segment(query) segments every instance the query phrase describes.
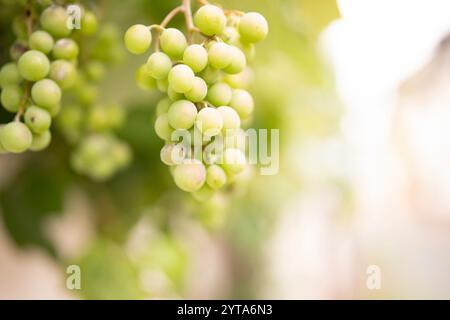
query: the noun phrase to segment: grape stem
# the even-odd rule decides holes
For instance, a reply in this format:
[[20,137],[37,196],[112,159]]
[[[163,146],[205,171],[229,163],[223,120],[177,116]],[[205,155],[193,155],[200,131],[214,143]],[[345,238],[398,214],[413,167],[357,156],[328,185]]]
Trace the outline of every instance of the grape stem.
[[18,122],[23,114],[25,110],[25,107],[26,103],[30,97],[30,82],[27,81],[25,84],[25,91],[23,96],[22,97],[19,107],[19,109],[15,116],[14,121]]
[[158,32],[155,38],[155,51],[160,51],[160,37],[161,33],[168,25],[172,21],[174,17],[180,13],[183,13],[185,17],[187,33],[188,42],[191,43],[192,41],[192,36],[194,32],[200,33],[200,29],[196,28],[193,22],[193,19],[191,7],[191,0],[182,0],[182,4],[171,11],[164,19],[159,26],[154,25],[149,28],[155,28]]

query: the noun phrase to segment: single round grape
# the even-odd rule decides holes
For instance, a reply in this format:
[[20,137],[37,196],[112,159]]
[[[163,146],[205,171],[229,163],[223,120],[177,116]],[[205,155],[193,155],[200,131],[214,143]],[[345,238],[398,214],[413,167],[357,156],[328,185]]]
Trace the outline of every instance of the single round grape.
[[29,39],[29,46],[31,49],[40,51],[44,53],[45,54],[49,54],[53,48],[54,44],[54,40],[52,36],[47,32],[42,30],[39,30],[32,33]]
[[240,89],[236,89],[234,90],[233,91],[232,98],[230,103],[230,107],[237,111],[237,112],[242,119],[246,119],[250,117],[250,116],[253,112],[254,108],[254,102],[253,98],[250,93],[249,93],[245,90]]
[[239,32],[243,40],[247,42],[254,43],[258,42],[266,38],[268,34],[269,30],[268,24],[265,18],[261,14],[254,12],[249,12],[244,15],[241,19],[239,25]]
[[234,148],[228,148],[230,149],[226,149],[223,155],[223,163],[222,165],[226,171],[230,174],[238,174],[242,172],[245,168],[247,163],[247,161],[244,154],[241,150]]
[[201,109],[198,113],[195,123],[197,128],[204,134],[211,137],[216,135],[220,133],[223,127],[223,120],[221,114],[217,109],[209,107]]
[[209,36],[221,34],[225,28],[226,24],[226,17],[222,9],[216,6],[212,5],[204,5],[197,11],[194,17],[194,22],[195,26],[199,28],[202,33]]
[[52,80],[48,79],[44,79],[37,82],[32,86],[31,93],[32,98],[35,103],[40,107],[48,109],[59,105],[61,100],[61,90],[57,83]]
[[200,72],[205,69],[208,63],[208,53],[204,47],[198,44],[194,44],[189,46],[188,46],[184,52],[183,58],[183,62],[187,65],[196,73]]
[[135,76],[138,87],[143,90],[152,90],[154,89],[156,85],[156,81],[155,80],[151,75],[146,65],[145,64],[138,68]]
[[241,72],[246,68],[247,62],[245,54],[238,48],[234,46],[230,47],[231,56],[232,56],[230,65],[225,68],[224,71],[229,74],[237,74]]
[[175,66],[170,70],[168,78],[169,86],[175,91],[179,93],[185,93],[191,90],[193,86],[193,82],[195,77],[195,75],[191,68],[183,64],[180,64]]
[[50,64],[49,60],[46,55],[39,51],[33,50],[29,50],[20,57],[18,61],[18,68],[21,76],[27,80],[32,81],[37,81],[42,79],[46,77],[49,72],[50,68]]
[[227,84],[223,83],[217,83],[210,87],[208,92],[207,99],[209,102],[215,106],[219,106],[228,105],[230,102],[232,98],[232,91],[231,89]]
[[22,78],[20,74],[16,63],[12,62],[9,63],[5,64],[0,70],[0,87],[4,87],[8,85],[16,85],[22,82]]
[[14,113],[18,111],[24,94],[22,87],[21,87],[17,85],[8,85],[4,87],[3,88],[1,94],[1,103],[6,110],[10,112]]
[[165,164],[169,166],[173,166],[177,164],[182,164],[183,161],[185,157],[186,152],[185,148],[182,144],[178,143],[180,144],[166,144],[161,150],[160,155],[161,161]]
[[48,130],[44,132],[39,134],[34,134],[33,133],[31,146],[28,148],[32,151],[36,152],[41,151],[45,149],[50,145],[52,136],[49,130]]
[[223,122],[223,132],[226,133],[230,130],[235,130],[239,128],[240,128],[240,119],[238,114],[233,108],[226,106],[222,106],[218,108],[217,109],[217,110],[221,115]]
[[52,52],[53,57],[56,59],[61,59],[70,60],[74,59],[78,56],[79,52],[79,48],[77,44],[74,40],[66,38],[57,41],[54,46]]
[[220,75],[221,75],[219,70],[209,67],[207,67],[200,75],[207,84],[211,85],[215,83],[220,79]]
[[172,102],[184,99],[184,95],[175,91],[169,86],[167,89],[167,95]]
[[32,141],[32,136],[31,132],[26,125],[18,121],[14,121],[7,124],[2,128],[0,137],[1,143],[5,150],[12,153],[21,153],[25,151],[30,148]]
[[207,168],[206,183],[213,189],[219,189],[223,187],[226,183],[227,181],[227,177],[225,172],[220,166],[216,165],[212,165]]
[[42,133],[46,131],[50,128],[51,124],[51,117],[48,111],[45,110],[36,106],[31,106],[27,108],[24,116],[25,124],[30,128],[32,132],[38,134]]
[[173,131],[174,131],[172,127],[169,125],[168,116],[167,114],[161,114],[161,115],[157,117],[154,128],[156,133],[162,140],[169,141],[171,140],[171,136]]
[[232,51],[231,46],[225,43],[221,42],[217,42],[212,45],[209,50],[208,53],[209,64],[214,68],[217,69],[223,69],[229,66],[231,62],[232,56]]
[[70,18],[66,11],[66,9],[60,6],[50,6],[43,11],[40,17],[40,22],[43,29],[48,32],[53,36],[57,38],[67,37],[72,31],[68,26],[68,21],[70,21]]
[[194,163],[189,163],[183,164],[176,166],[173,173],[175,184],[182,190],[188,192],[194,192],[200,189],[204,185],[206,178],[206,170],[203,164],[197,161],[192,162]]
[[126,32],[124,38],[125,44],[129,52],[137,55],[145,53],[149,48],[151,44],[152,40],[152,35],[148,27],[141,24],[137,24],[130,27]]
[[90,36],[96,33],[98,29],[98,20],[96,16],[93,12],[85,10],[81,18],[80,27],[80,32],[84,35]]
[[208,88],[206,83],[203,79],[199,77],[195,77],[193,84],[193,86],[191,90],[185,93],[186,98],[194,103],[203,101],[207,95],[208,91]]
[[56,60],[51,63],[50,67],[49,78],[53,80],[63,89],[67,89],[74,86],[77,80],[77,72],[73,64],[65,60]]
[[104,78],[104,76],[106,72],[105,64],[99,61],[94,60],[88,62],[85,68],[85,71],[88,78],[93,81],[99,81]]
[[169,109],[172,102],[169,98],[163,98],[165,99],[161,99],[156,106],[156,115],[158,116],[164,113],[167,113]]
[[172,58],[177,59],[182,58],[184,51],[187,46],[187,41],[183,33],[176,29],[172,28],[168,28],[163,31],[160,38],[160,43],[162,50]]
[[189,129],[193,126],[196,119],[197,113],[197,109],[195,105],[191,102],[186,100],[180,100],[173,103],[170,107],[168,113],[168,119],[170,126],[176,129]]
[[167,78],[168,75],[172,68],[172,62],[170,58],[165,54],[161,52],[154,52],[149,58],[146,64],[150,74],[152,77],[159,80]]

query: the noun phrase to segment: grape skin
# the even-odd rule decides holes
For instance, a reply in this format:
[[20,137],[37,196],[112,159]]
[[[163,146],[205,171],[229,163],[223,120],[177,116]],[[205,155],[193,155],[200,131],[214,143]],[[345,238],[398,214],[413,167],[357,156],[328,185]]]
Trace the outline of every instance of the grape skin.
[[168,77],[169,84],[171,88],[175,91],[179,93],[185,93],[191,90],[193,86],[193,82],[195,77],[195,75],[191,68],[184,64],[180,64],[173,67],[170,71]]
[[229,66],[232,60],[232,52],[231,46],[225,43],[221,42],[218,42],[213,44],[210,48],[208,52],[208,56],[209,62],[212,67],[216,69],[223,69]]
[[147,62],[147,67],[151,76],[156,79],[159,80],[167,78],[168,75],[172,67],[172,62],[169,57],[165,54],[161,52],[154,52],[149,58]]
[[230,104],[230,106],[238,112],[239,116],[243,119],[248,119],[252,113],[254,109],[254,103],[253,98],[246,90],[238,89],[234,89],[233,92],[232,98]]
[[168,115],[165,113],[157,117],[155,124],[154,129],[156,133],[162,140],[169,141],[171,140],[171,136],[173,131],[174,131],[172,127],[170,125],[168,119]]
[[189,101],[185,100],[180,100],[173,103],[169,109],[168,114],[168,119],[170,126],[176,129],[189,129],[193,126],[197,116],[197,109],[193,103]]
[[46,54],[50,53],[53,48],[54,44],[54,40],[52,36],[47,32],[42,30],[38,30],[31,34],[29,41],[29,45],[31,49],[40,51],[45,54]]
[[51,125],[51,117],[48,111],[38,107],[34,106],[30,106],[26,111],[24,115],[25,122],[28,127],[33,131],[33,133],[39,134],[43,133],[49,129]]
[[195,77],[194,81],[193,82],[193,86],[191,90],[185,93],[186,98],[195,103],[196,102],[200,102],[204,100],[207,95],[208,91],[208,88],[206,83],[203,79],[199,77]]
[[204,185],[206,178],[206,170],[203,164],[197,161],[193,163],[189,163],[178,165],[175,168],[173,174],[176,185],[182,190],[188,192],[194,192],[200,189]]
[[23,79],[22,78],[16,63],[12,62],[5,64],[0,70],[0,87],[3,87],[7,85],[15,85],[20,84]]
[[57,41],[54,46],[52,52],[53,57],[56,59],[61,59],[70,60],[74,59],[78,56],[79,52],[79,48],[77,44],[74,40],[65,38]]
[[26,151],[31,146],[32,140],[32,136],[31,132],[26,125],[20,122],[16,121],[7,124],[2,128],[0,137],[1,143],[5,150],[12,153],[21,153]]
[[225,133],[229,131],[227,130],[235,130],[239,128],[240,128],[240,119],[238,114],[235,110],[230,107],[226,106],[222,106],[218,108],[217,109],[217,110],[220,114],[223,121],[223,132]]
[[196,73],[198,73],[205,69],[208,64],[208,53],[204,47],[200,45],[196,44],[195,44],[188,46],[184,52],[183,57],[183,62],[187,65]]
[[183,33],[176,29],[172,28],[168,28],[163,31],[160,38],[160,42],[162,50],[172,58],[177,59],[182,58],[184,52],[188,44],[186,39]]
[[52,80],[48,79],[44,79],[37,82],[32,86],[31,93],[32,98],[35,103],[39,106],[47,109],[51,109],[60,104],[61,98],[62,93],[60,87]]
[[268,28],[268,24],[265,18],[261,14],[254,12],[249,12],[244,15],[241,19],[239,25],[239,32],[243,40],[247,42],[254,43],[261,41],[267,37],[269,31]]
[[50,6],[43,11],[40,17],[40,22],[43,29],[48,32],[56,38],[61,38],[67,36],[73,31],[67,27],[67,22],[69,17],[64,7],[58,6]]
[[13,113],[18,111],[19,109],[20,104],[24,93],[22,87],[21,87],[17,85],[10,85],[3,87],[1,94],[1,102],[4,108],[8,111]]
[[231,89],[227,84],[223,83],[217,83],[212,86],[209,89],[207,98],[209,102],[215,106],[224,106],[229,104],[232,98],[232,91]]
[[27,80],[32,81],[37,81],[42,79],[48,75],[50,68],[50,63],[48,59],[42,52],[34,50],[29,50],[23,54],[20,58],[18,62],[18,68],[21,76]]
[[136,55],[142,54],[146,52],[149,48],[151,44],[152,40],[152,35],[148,27],[141,24],[137,24],[130,27],[126,32],[124,36],[125,45],[129,52]]
[[195,122],[196,126],[200,131],[208,136],[214,136],[220,133],[223,127],[223,120],[220,112],[214,108],[209,107],[201,109],[198,114]]
[[45,149],[50,145],[52,136],[49,130],[39,134],[33,134],[32,138],[32,142],[29,148],[32,151],[36,152],[41,151]]
[[210,36],[214,35],[221,34],[225,28],[226,24],[226,17],[222,9],[216,6],[212,5],[204,5],[197,11],[194,17],[194,23],[200,30],[204,34]]
[[210,188],[215,189],[219,189],[223,187],[226,183],[227,181],[227,177],[225,172],[220,166],[216,165],[212,165],[208,167],[207,171],[206,182]]
[[56,60],[51,63],[50,67],[49,78],[53,80],[63,89],[67,89],[73,86],[77,79],[77,72],[73,64],[65,60]]

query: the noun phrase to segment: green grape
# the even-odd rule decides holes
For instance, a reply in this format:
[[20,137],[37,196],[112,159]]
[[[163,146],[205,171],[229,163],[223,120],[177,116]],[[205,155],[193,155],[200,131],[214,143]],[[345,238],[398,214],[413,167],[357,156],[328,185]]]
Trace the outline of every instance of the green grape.
[[8,111],[14,113],[19,111],[19,109],[24,93],[22,87],[21,87],[17,85],[9,85],[4,87],[1,93],[1,102],[4,108]]
[[22,78],[20,74],[16,63],[12,62],[9,63],[5,64],[0,70],[0,87],[4,87],[8,85],[16,85],[22,82]]
[[229,130],[225,133],[224,138],[224,146],[227,148],[236,148],[245,151],[246,149],[247,140],[247,136],[243,129],[239,128],[240,129]]
[[196,119],[197,113],[197,109],[195,105],[191,102],[186,100],[180,100],[173,103],[170,107],[168,113],[168,119],[170,126],[176,129],[189,129],[193,126]]
[[254,59],[255,55],[255,50],[256,52],[255,45],[252,43],[247,43],[240,41],[239,40],[237,44],[236,44],[241,50],[244,54],[246,58],[247,61],[251,61]]
[[26,52],[19,58],[18,63],[18,68],[21,76],[27,80],[32,81],[37,81],[42,79],[46,77],[49,72],[50,68],[50,63],[46,55],[39,51],[31,50]]
[[48,111],[38,107],[34,106],[29,106],[24,115],[25,123],[31,130],[34,134],[40,134],[46,131],[50,128],[51,124],[51,116]]
[[265,39],[267,37],[269,30],[268,24],[265,18],[261,14],[254,12],[249,12],[244,15],[241,19],[239,25],[239,32],[243,40],[247,42],[254,43],[258,42]]
[[57,38],[60,38],[68,36],[72,30],[67,27],[67,22],[70,18],[66,11],[64,7],[58,6],[50,6],[43,11],[40,17],[40,22],[43,29],[48,32],[53,36]]
[[227,44],[222,42],[215,42],[210,48],[208,52],[208,55],[209,63],[213,68],[218,69],[223,69],[229,66],[231,62],[233,53],[230,45]]
[[152,40],[152,35],[149,28],[141,24],[137,24],[130,27],[126,32],[124,38],[125,44],[129,52],[137,55],[145,53],[149,48],[151,44]]
[[97,32],[98,28],[98,21],[96,16],[93,12],[89,11],[85,11],[81,18],[80,25],[80,32],[84,35],[89,36],[93,35]]
[[221,75],[219,70],[209,67],[208,67],[201,73],[201,77],[207,84],[211,85],[215,83],[220,79],[220,75]]
[[191,194],[193,197],[195,199],[200,202],[204,202],[210,200],[214,195],[214,190],[213,190],[206,184],[204,184],[203,187],[196,191],[191,193]]
[[245,90],[240,89],[236,89],[234,90],[233,91],[232,98],[230,104],[231,107],[235,110],[236,110],[239,115],[242,119],[248,119],[251,115],[253,113],[254,107],[254,101],[252,96]]
[[188,46],[184,52],[183,58],[183,62],[188,66],[196,73],[200,72],[205,69],[208,63],[208,53],[204,47],[200,45],[196,44],[195,44]]
[[102,105],[95,105],[97,106],[93,106],[88,115],[87,119],[87,123],[89,128],[94,131],[102,131],[107,130],[113,127],[109,108],[106,107]]
[[172,62],[170,58],[165,54],[161,52],[154,52],[149,58],[146,64],[150,74],[152,77],[159,80],[167,78],[167,77],[169,73],[172,68]]
[[47,109],[51,109],[51,108],[59,105],[61,100],[61,90],[57,83],[52,80],[48,79],[44,79],[37,82],[32,86],[31,93],[32,98],[35,103],[39,106]]
[[129,165],[132,159],[132,152],[129,146],[125,143],[118,141],[114,143],[111,149],[111,153],[112,157],[118,168],[124,168]]
[[51,63],[50,67],[49,78],[55,81],[62,89],[66,89],[70,88],[74,86],[77,80],[77,72],[73,64],[65,60],[56,60]]
[[41,151],[45,149],[50,145],[52,136],[49,130],[39,134],[33,134],[32,138],[32,142],[30,148],[28,148],[32,151],[36,152]]
[[185,93],[186,98],[194,103],[203,101],[207,95],[208,91],[208,88],[206,83],[203,79],[199,77],[195,77],[193,84],[193,86],[191,90]]
[[157,80],[156,84],[159,91],[160,90],[162,92],[167,92],[169,84],[168,85],[168,81],[167,79],[163,79],[161,80]]
[[184,191],[189,192],[194,192],[200,189],[204,185],[206,178],[206,170],[203,164],[197,161],[193,161],[193,163],[186,163],[176,166],[173,173],[175,183],[178,187]]
[[211,137],[216,135],[220,133],[223,127],[223,120],[221,114],[218,110],[214,108],[206,107],[199,111],[195,123],[197,128],[204,134]]
[[167,94],[170,100],[173,101],[177,101],[183,99],[184,99],[184,95],[175,91],[169,86],[167,90]]
[[191,68],[183,64],[180,64],[175,66],[170,70],[168,78],[169,84],[172,89],[179,93],[185,93],[191,90],[193,86],[193,82],[195,77],[195,75]]
[[225,28],[226,24],[226,17],[222,9],[216,6],[212,5],[204,5],[197,11],[194,17],[194,23],[200,30],[204,34],[209,36],[221,34]]
[[74,40],[66,38],[57,41],[54,46],[52,52],[53,57],[56,59],[60,59],[71,60],[77,58],[77,57],[79,53],[79,48],[77,44]]
[[186,150],[183,144],[176,144],[170,143],[172,144],[166,144],[161,150],[160,155],[161,161],[165,164],[169,166],[173,166],[177,164],[181,164],[185,157]]
[[0,140],[2,145],[6,151],[13,153],[21,153],[25,151],[30,148],[32,141],[32,135],[30,131],[26,125],[20,122],[16,121],[7,124],[2,128],[1,133]]
[[230,102],[232,98],[232,91],[230,87],[226,84],[224,83],[217,83],[210,87],[208,92],[207,99],[209,102],[215,106],[221,106],[228,105]]
[[231,87],[235,89],[247,88],[248,87],[252,76],[251,71],[247,68],[240,73],[238,74],[226,74],[223,79],[225,83],[227,83]]
[[17,61],[28,49],[28,43],[23,40],[16,40],[12,46],[11,45],[9,53],[12,60]]
[[218,108],[217,109],[217,110],[221,115],[223,122],[223,132],[228,132],[228,130],[235,130],[239,128],[241,123],[240,124],[240,119],[238,114],[235,110],[230,107],[226,106],[222,106]]
[[34,50],[37,50],[45,54],[49,54],[53,48],[54,44],[54,40],[52,36],[47,32],[45,31],[39,30],[32,33],[29,39],[29,47]]
[[237,74],[241,72],[245,69],[247,63],[245,54],[238,48],[234,46],[230,47],[231,56],[232,56],[230,65],[225,68],[224,71],[229,74]]
[[55,117],[60,113],[61,109],[62,108],[61,103],[57,103],[59,104],[52,105],[51,107],[47,108],[47,109],[51,116],[52,117],[54,118]]
[[89,79],[93,81],[99,81],[104,78],[106,71],[105,65],[102,62],[94,60],[95,61],[89,61],[86,66],[85,69],[86,74]]
[[172,102],[170,99],[166,98],[164,98],[159,101],[156,107],[156,115],[158,116],[162,114],[167,113],[169,109]]
[[156,118],[154,129],[158,137],[162,139],[162,140],[169,141],[171,140],[171,136],[174,130],[170,125],[169,123],[168,116],[167,114],[161,114]]
[[233,27],[229,26],[225,28],[222,34],[222,36],[223,40],[229,44],[235,44],[239,39],[239,33],[237,29]]
[[235,148],[228,148],[230,149],[226,149],[223,155],[223,163],[222,165],[226,171],[228,173],[232,175],[241,173],[245,168],[247,163],[244,153],[240,150]]
[[176,29],[172,28],[168,28],[163,31],[160,38],[160,42],[162,50],[172,58],[177,59],[182,58],[184,52],[187,46],[187,41],[183,33]]
[[137,70],[135,78],[136,78],[136,82],[139,88],[143,90],[152,90],[156,87],[156,82],[149,72],[147,66],[144,64]]
[[212,165],[207,168],[206,178],[206,182],[209,187],[213,189],[219,189],[223,187],[226,183],[227,181],[227,177],[225,172],[220,166],[216,165]]

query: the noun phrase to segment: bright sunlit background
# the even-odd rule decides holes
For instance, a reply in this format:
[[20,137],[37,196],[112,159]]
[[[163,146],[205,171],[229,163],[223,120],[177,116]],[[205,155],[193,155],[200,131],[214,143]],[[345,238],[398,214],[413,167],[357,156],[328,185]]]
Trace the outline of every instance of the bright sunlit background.
[[[134,85],[134,70],[147,58],[125,55],[123,63],[113,68],[102,85],[102,96],[122,103],[129,112],[127,124],[120,136],[131,142],[135,156],[133,166],[106,184],[97,184],[76,176],[67,164],[68,148],[58,139],[50,149],[38,155],[0,156],[0,298],[106,299],[110,298],[139,299],[172,298],[357,299],[450,298],[450,2],[446,0],[337,0],[216,0],[225,7],[264,13],[271,27],[270,37],[257,47],[251,91],[256,100],[255,118],[250,127],[280,129],[280,172],[274,176],[261,176],[254,167],[233,190],[216,196],[206,203],[199,203],[175,188],[168,171],[159,161],[160,143],[152,129],[153,112],[160,95],[139,91]],[[121,33],[133,23],[157,23],[177,4],[177,0],[105,1],[104,20],[113,22]],[[80,265],[82,272],[82,291],[71,291],[65,288],[66,267],[71,264]],[[381,273],[381,289],[369,290],[367,284],[369,266],[377,266]],[[0,37],[8,40],[8,20],[2,17]],[[1,64],[5,59],[5,46],[1,45]],[[0,1],[1,6],[10,6],[11,1]]]

